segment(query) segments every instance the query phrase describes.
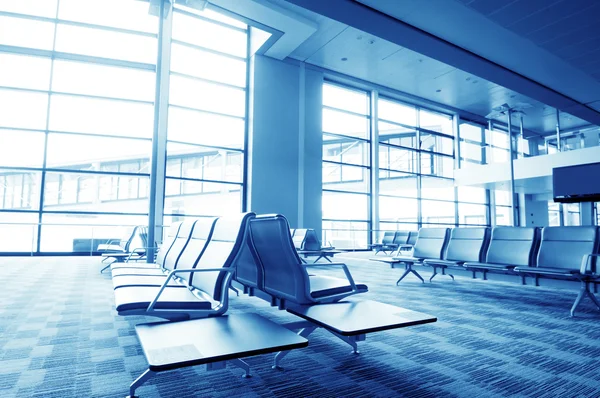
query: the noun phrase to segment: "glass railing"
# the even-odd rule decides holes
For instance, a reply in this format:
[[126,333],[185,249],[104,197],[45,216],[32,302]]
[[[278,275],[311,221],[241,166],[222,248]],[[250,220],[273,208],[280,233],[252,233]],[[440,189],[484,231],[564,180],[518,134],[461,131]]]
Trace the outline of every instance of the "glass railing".
[[[99,255],[98,246],[105,244],[117,244],[129,238],[132,228],[137,225],[97,224],[35,223],[22,223],[0,222],[0,255],[14,254],[23,255],[74,253],[81,255]],[[133,240],[132,246],[139,247],[144,243]],[[38,240],[41,236],[41,240],[38,249]],[[39,234],[41,227],[41,235]]]
[[342,250],[364,250],[368,248],[368,237],[370,233],[370,230],[355,228],[357,229],[349,228],[345,229],[339,228],[334,229],[322,229],[322,246],[330,246]]

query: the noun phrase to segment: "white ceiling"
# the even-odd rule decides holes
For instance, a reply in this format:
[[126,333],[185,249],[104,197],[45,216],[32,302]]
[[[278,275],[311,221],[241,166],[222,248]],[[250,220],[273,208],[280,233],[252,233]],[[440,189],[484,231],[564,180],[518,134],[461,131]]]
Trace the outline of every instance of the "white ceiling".
[[[371,82],[483,117],[491,112],[493,108],[506,103],[511,105],[521,102],[529,103],[534,107],[528,110],[524,122],[526,129],[542,134],[549,134],[555,132],[556,118],[555,109],[524,95],[460,70],[454,67],[377,37],[290,3],[284,0],[270,0],[274,4],[286,8],[304,18],[316,22],[318,30],[291,53],[290,57],[314,65]],[[588,124],[588,122],[567,113],[561,113],[561,128],[568,129]],[[414,4],[407,0],[403,0],[403,4]]]

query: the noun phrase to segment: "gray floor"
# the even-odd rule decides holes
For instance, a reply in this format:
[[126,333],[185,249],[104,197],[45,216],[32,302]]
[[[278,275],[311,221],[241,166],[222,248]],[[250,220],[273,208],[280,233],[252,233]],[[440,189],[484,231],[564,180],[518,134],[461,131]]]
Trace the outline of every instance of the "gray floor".
[[[232,367],[208,373],[203,366],[163,373],[138,390],[140,397],[235,397],[239,396],[292,397],[333,397],[398,396],[421,397],[529,396],[534,397],[600,397],[600,314],[586,299],[577,318],[568,318],[568,311],[575,297],[575,292],[505,283],[458,278],[454,283],[445,276],[423,285],[411,275],[397,287],[394,283],[403,270],[364,260],[366,253],[355,253],[337,258],[349,263],[356,280],[368,284],[370,291],[364,297],[436,315],[438,323],[373,334],[360,344],[361,356],[350,356],[348,346],[322,330],[311,335],[309,347],[291,353],[284,361],[284,372],[270,370],[272,355],[249,358],[254,377],[242,380],[240,370]],[[128,384],[147,367],[135,334],[133,325],[152,319],[140,317],[125,318],[116,316],[110,276],[99,275],[99,258],[25,258],[0,258],[0,397],[124,397],[128,392]],[[298,320],[293,316],[270,307],[259,299],[233,296],[230,312],[253,311],[279,322]],[[331,275],[339,273],[324,265],[313,271]]]

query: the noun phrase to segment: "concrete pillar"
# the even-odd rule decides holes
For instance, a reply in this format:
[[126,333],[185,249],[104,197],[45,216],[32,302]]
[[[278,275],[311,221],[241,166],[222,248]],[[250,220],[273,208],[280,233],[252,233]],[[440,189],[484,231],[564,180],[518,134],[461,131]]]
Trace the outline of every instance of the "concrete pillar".
[[584,203],[580,203],[580,215],[581,225],[595,225],[594,203],[592,202],[582,202]]
[[251,98],[251,114],[248,155],[248,210],[261,214],[270,213],[277,213],[285,215],[292,228],[313,228],[321,235],[322,213],[322,92],[323,73],[307,69],[302,65],[280,61],[256,54],[252,59],[253,76],[250,82]]

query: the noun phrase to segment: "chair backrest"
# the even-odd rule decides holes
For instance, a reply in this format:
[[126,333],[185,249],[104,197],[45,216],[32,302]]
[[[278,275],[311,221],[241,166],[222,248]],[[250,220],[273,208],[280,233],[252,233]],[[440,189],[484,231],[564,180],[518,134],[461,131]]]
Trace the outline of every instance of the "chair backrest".
[[296,229],[290,228],[290,234],[293,239]]
[[134,226],[136,227],[128,228],[126,232],[120,240],[119,242],[119,246],[123,247],[124,252],[128,253],[135,247],[132,247],[134,240],[138,235],[138,232],[139,226]]
[[292,239],[293,239],[294,247],[298,250],[302,250],[303,248],[304,243],[308,230],[306,229],[296,229]]
[[413,250],[413,257],[419,258],[442,259],[448,241],[449,229],[447,228],[421,228],[419,231],[419,236],[415,243]]
[[[249,212],[220,217],[216,220],[211,237],[206,246],[202,255],[194,268],[198,269],[231,267],[236,265],[238,256],[241,252],[245,242],[247,234],[247,225],[248,221],[255,217],[255,213]],[[227,293],[224,289],[228,288],[224,282],[230,280],[226,272],[221,271],[217,272],[209,272],[197,273],[190,281],[190,285],[201,290],[209,295],[216,300],[220,300],[222,296]]]
[[308,229],[302,246],[302,250],[312,251],[316,251],[321,250],[321,243],[317,234],[315,230],[313,229]]
[[169,251],[166,256],[163,264],[162,265],[163,268],[171,270],[176,268],[178,260],[184,250],[192,235],[193,229],[197,220],[185,220],[181,225],[178,233]]
[[535,252],[538,244],[539,236],[539,232],[536,228],[530,227],[494,227],[492,230],[490,244],[484,262],[517,266],[532,266],[535,262]]
[[156,260],[157,264],[162,267],[165,261],[166,257],[173,245],[181,227],[182,222],[175,222],[168,228],[167,235],[158,252]]
[[409,238],[410,232],[408,231],[396,231],[394,236],[393,243],[395,245],[403,245],[407,244]]
[[[177,260],[175,268],[179,270],[184,269],[193,269],[203,254],[212,235],[216,219],[212,217],[204,217],[197,220],[195,224],[190,238],[183,251]],[[178,277],[190,282],[194,278],[194,274],[177,274]]]
[[259,264],[260,260],[256,256],[256,251],[253,245],[248,226],[248,235],[243,246],[236,262],[236,271],[234,277],[234,279],[243,285],[254,288],[262,289],[263,275],[262,268]]
[[409,235],[407,242],[408,245],[412,245],[414,246],[419,236],[419,232],[417,231],[411,231],[410,230]]
[[287,220],[281,215],[270,215],[268,216],[260,216],[252,220],[249,224],[249,232],[256,255],[259,262],[258,266],[262,268],[263,278],[261,290],[277,298],[291,301],[298,304],[310,304],[315,302],[310,296],[310,282],[308,274],[299,257],[291,237],[287,232],[289,228]]
[[445,255],[445,259],[453,261],[469,261],[478,262],[482,261],[489,241],[490,229],[483,227],[476,227],[472,228],[468,227],[459,227],[451,229],[450,237]]
[[384,245],[392,244],[394,242],[395,232],[393,231],[386,231],[385,230],[384,235],[381,241],[381,244]]
[[[146,248],[149,246],[148,241],[148,227],[144,226],[140,226],[139,228],[139,232],[140,246],[137,246],[141,248]],[[133,246],[132,250],[136,248],[134,247]]]
[[543,227],[542,234],[537,260],[537,267],[546,267],[559,268],[569,270],[579,270],[584,255],[598,252],[598,246],[597,227],[593,226],[569,226],[565,227]]

